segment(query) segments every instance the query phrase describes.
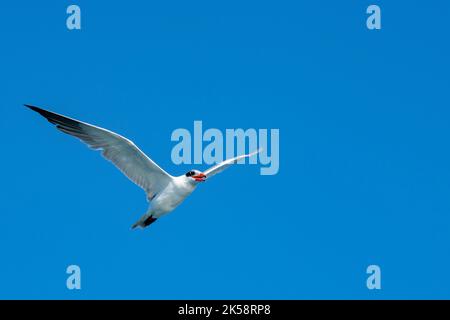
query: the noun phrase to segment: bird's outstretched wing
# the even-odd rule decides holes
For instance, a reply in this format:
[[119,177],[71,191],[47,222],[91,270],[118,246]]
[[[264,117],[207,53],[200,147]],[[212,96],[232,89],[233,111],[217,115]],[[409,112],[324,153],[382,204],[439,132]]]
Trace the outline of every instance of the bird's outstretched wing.
[[170,182],[173,177],[166,172],[161,168],[147,156],[131,141],[122,136],[108,130],[73,119],[30,105],[25,106],[37,112],[44,117],[58,129],[64,133],[69,134],[78,138],[95,150],[101,150],[104,157],[110,161],[131,180],[136,184],[145,190],[149,199],[151,199],[164,188]]
[[238,161],[244,158],[250,157],[257,154],[262,150],[260,149],[258,150],[253,152],[249,154],[246,154],[242,155],[232,158],[226,160],[220,163],[219,163],[203,172],[203,174],[205,174],[207,178],[209,178],[221,172]]

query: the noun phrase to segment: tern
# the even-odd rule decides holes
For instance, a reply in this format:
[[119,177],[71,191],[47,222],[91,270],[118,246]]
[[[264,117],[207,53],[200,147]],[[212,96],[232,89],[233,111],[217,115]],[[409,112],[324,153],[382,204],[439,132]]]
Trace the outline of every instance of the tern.
[[202,172],[198,170],[191,170],[180,176],[172,176],[160,167],[144,153],[130,140],[118,134],[103,128],[90,124],[30,105],[24,105],[44,117],[58,129],[64,133],[71,135],[79,139],[95,150],[100,150],[105,158],[110,161],[126,176],[145,191],[150,205],[148,210],[137,222],[132,225],[132,230],[138,227],[146,228],[162,216],[172,211],[184,201],[196,188],[199,184],[234,164],[239,160],[252,156],[260,152],[260,150],[225,160]]

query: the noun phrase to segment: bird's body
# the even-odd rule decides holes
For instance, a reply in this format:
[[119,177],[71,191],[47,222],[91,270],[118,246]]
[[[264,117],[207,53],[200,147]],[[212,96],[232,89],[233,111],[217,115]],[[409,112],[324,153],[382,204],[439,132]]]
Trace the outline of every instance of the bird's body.
[[153,199],[149,199],[150,203],[150,206],[147,213],[142,216],[131,228],[142,227],[146,227],[155,221],[160,217],[174,210],[178,206],[196,189],[197,185],[188,180],[185,175],[177,177],[173,177],[172,181],[162,190],[159,194],[155,195]]
[[43,116],[61,131],[78,138],[96,150],[101,150],[104,157],[110,161],[131,180],[145,191],[150,205],[149,209],[132,227],[146,227],[162,216],[172,211],[179,205],[195,190],[199,183],[222,171],[239,160],[256,154],[258,151],[226,160],[203,172],[192,170],[183,175],[175,177],[166,172],[147,156],[131,141],[122,136],[108,130],[70,118],[34,106],[24,105]]
[[174,177],[172,180],[161,193],[156,195],[151,201],[151,206],[154,213],[153,215],[157,218],[175,209],[179,205],[194,191],[197,186],[198,185],[188,180],[188,178],[184,175],[178,177]]

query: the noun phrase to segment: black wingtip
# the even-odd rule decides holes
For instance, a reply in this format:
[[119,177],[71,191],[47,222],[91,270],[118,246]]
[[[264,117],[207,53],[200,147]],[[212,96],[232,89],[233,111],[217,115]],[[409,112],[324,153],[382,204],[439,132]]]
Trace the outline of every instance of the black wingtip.
[[42,111],[42,109],[38,107],[32,105],[26,104],[23,105],[28,108],[29,108],[34,111],[38,112]]
[[49,120],[54,117],[57,117],[61,115],[59,115],[54,113],[38,107],[32,105],[26,104],[24,104],[24,106],[38,113],[42,116],[48,119]]

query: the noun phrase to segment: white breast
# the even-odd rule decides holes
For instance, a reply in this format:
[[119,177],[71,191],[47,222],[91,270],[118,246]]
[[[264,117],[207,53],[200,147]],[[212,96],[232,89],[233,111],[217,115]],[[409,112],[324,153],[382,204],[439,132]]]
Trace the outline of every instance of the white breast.
[[151,202],[152,208],[154,211],[154,216],[159,217],[173,210],[187,198],[195,189],[196,185],[189,182],[183,175],[179,177],[175,177],[172,182],[168,184],[166,188],[155,197]]

